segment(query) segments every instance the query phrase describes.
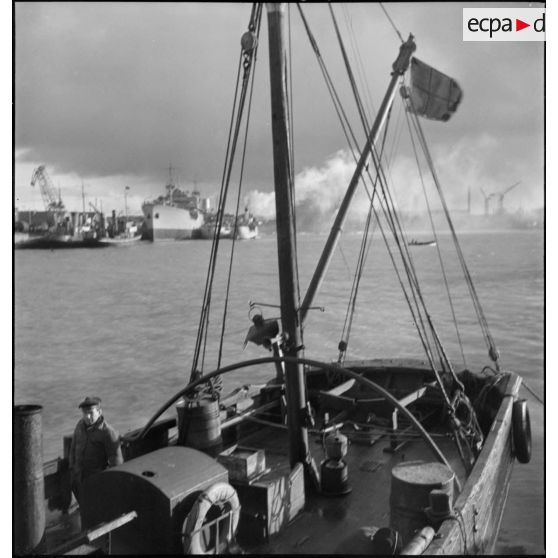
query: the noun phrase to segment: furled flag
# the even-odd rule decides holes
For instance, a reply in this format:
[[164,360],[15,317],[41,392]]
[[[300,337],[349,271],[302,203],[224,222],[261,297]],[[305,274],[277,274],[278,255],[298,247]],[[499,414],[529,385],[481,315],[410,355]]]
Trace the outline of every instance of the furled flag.
[[456,81],[414,57],[411,62],[411,107],[416,114],[434,120],[447,121],[456,110],[462,98],[463,93]]

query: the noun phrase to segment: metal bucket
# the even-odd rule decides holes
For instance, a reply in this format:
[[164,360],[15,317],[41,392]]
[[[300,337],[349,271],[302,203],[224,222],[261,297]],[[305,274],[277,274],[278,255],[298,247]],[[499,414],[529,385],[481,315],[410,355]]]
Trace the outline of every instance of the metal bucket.
[[217,451],[222,444],[219,402],[215,400],[205,399],[198,399],[192,400],[186,399],[183,404],[177,405],[179,432],[179,442],[180,444],[204,451]]
[[430,523],[425,511],[430,506],[429,497],[430,492],[435,489],[448,493],[450,502],[453,502],[454,473],[445,465],[437,462],[422,462],[416,461],[399,464],[392,469],[390,504],[390,527],[398,531],[404,545],[413,537],[414,533]]
[[29,554],[37,552],[45,531],[45,501],[42,450],[42,407],[38,405],[14,405],[13,415],[14,466],[13,471],[14,505],[13,509],[14,529],[14,549],[16,554]]

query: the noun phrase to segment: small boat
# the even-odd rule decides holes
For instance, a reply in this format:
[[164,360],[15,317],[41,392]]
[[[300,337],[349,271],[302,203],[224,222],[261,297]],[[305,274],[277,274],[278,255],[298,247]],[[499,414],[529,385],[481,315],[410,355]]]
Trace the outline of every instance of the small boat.
[[437,244],[435,240],[419,241],[413,239],[407,243],[410,246],[436,246],[436,244]]
[[248,210],[246,207],[244,214],[238,217],[236,224],[235,230],[236,238],[240,240],[247,240],[256,239],[258,235],[258,224],[256,219]]
[[[121,223],[122,226],[113,228],[109,226],[108,231],[107,229],[108,234],[102,238],[101,242],[106,245],[111,246],[126,246],[134,244],[138,242],[142,239],[142,234],[139,229],[138,225],[135,222],[126,220]],[[115,218],[113,222],[117,222]]]
[[[416,48],[412,34],[400,47],[388,77],[388,88],[372,126],[366,126],[367,140],[355,153],[356,165],[305,293],[299,297],[290,107],[286,36],[286,5],[267,3],[276,215],[279,308],[271,301],[249,304],[250,315],[245,342],[261,348],[263,356],[239,362],[221,363],[221,345],[213,350],[207,328],[214,323],[209,319],[219,242],[214,239],[189,377],[155,412],[147,423],[123,437],[124,463],[85,479],[80,506],[81,530],[62,530],[75,524],[67,513],[44,529],[43,481],[49,512],[72,510],[67,455],[44,465],[44,478],[24,462],[39,463],[32,441],[40,439],[40,407],[22,404],[14,412],[15,501],[28,503],[26,509],[15,508],[16,552],[51,552],[57,554],[99,549],[122,554],[208,553],[285,554],[450,555],[485,554],[494,551],[515,461],[526,463],[530,458],[530,424],[527,403],[519,395],[522,378],[500,366],[499,354],[475,290],[470,291],[488,350],[485,362],[468,365],[449,352],[446,343],[454,328],[437,325],[426,307],[398,218],[389,220],[387,232],[398,241],[384,245],[406,274],[400,278],[423,354],[412,359],[396,353],[383,358],[372,353],[349,358],[350,332],[345,330],[328,359],[323,347],[304,334],[307,322],[358,185],[363,181],[371,188],[388,188],[376,149],[398,90],[407,115],[421,131],[420,116],[447,121],[458,106],[461,90],[455,82],[412,56]],[[247,100],[264,9],[255,3],[240,45],[245,76],[234,98]],[[268,375],[266,383],[241,385],[224,394],[221,377],[241,370],[245,379],[255,369]],[[369,225],[380,204],[389,204],[390,196],[371,195],[367,224],[363,228],[362,256],[367,255]],[[451,94],[443,103],[421,101],[428,92],[427,83],[444,83]],[[243,150],[230,149],[225,175]],[[346,305],[353,312],[357,300],[355,291]],[[464,278],[470,286],[471,276],[462,257]],[[274,307],[272,318],[263,316],[265,307]],[[402,82],[411,66],[411,86]],[[394,216],[397,208],[391,203],[384,211]],[[354,276],[359,278],[364,266],[361,259]],[[175,409],[175,416],[163,418],[163,413]],[[460,241],[452,234],[457,251]],[[214,357],[211,368],[205,360]]]
[[141,233],[131,236],[127,236],[121,235],[114,237],[106,237],[102,238],[101,243],[108,246],[126,246],[130,245],[135,244],[142,240],[142,234]]

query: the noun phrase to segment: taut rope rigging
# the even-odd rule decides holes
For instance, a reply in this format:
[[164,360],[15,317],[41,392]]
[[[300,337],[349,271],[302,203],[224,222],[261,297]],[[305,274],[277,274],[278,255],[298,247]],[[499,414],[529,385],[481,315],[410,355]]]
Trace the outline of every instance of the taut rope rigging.
[[412,116],[412,121],[416,129],[419,141],[423,151],[441,201],[445,216],[449,226],[456,251],[468,287],[479,324],[484,335],[488,350],[489,357],[495,364],[497,371],[500,371],[499,362],[499,354],[494,340],[489,329],[488,323],[481,305],[460,245],[449,211],[433,161],[429,151],[421,124],[412,104],[410,97],[406,98]]
[[444,282],[450,308],[458,342],[464,365],[466,366],[466,359],[457,320],[449,285],[440,247],[432,213],[426,190],[422,172],[419,164],[418,157],[409,119],[409,111],[405,111],[409,132],[414,153],[420,180],[426,204],[432,231],[436,242],[436,247]]
[[[463,389],[463,385],[457,376],[443,346],[425,302],[399,217],[394,204],[381,163],[381,157],[372,144],[371,156],[376,172],[375,180],[371,179],[367,165],[363,169],[374,184],[371,195],[361,175],[360,178],[363,182],[370,199],[370,210],[364,230],[363,239],[345,321],[343,335],[346,336],[350,330],[352,315],[367,251],[365,249],[370,228],[371,214],[373,210],[379,225],[410,310],[418,333],[445,402],[448,413],[454,426],[455,440],[465,464],[471,463],[467,453],[474,452],[483,438],[474,416],[468,425],[462,425],[456,415],[456,408],[471,405],[466,397],[450,398],[440,373],[449,373],[460,394]],[[358,145],[339,99],[327,72],[316,42],[310,31],[302,10],[299,5],[300,12],[312,46],[314,50],[343,129],[350,146]],[[395,240],[407,278],[410,295],[403,283],[376,211],[374,207],[374,199],[378,182],[382,193],[378,199],[386,220]],[[349,61],[338,28],[333,11],[330,7],[332,17],[359,115],[364,128],[368,135],[368,126]],[[347,348],[347,337],[339,343],[339,362],[342,362]],[[441,372],[437,369],[436,360],[441,364]],[[434,352],[438,355],[435,359]],[[353,142],[349,138],[349,133]]]
[[[190,381],[199,375],[200,359],[201,354],[201,368],[203,368],[207,343],[208,329],[213,285],[215,274],[220,236],[220,232],[223,222],[227,197],[235,155],[242,123],[242,117],[247,98],[252,76],[251,70],[255,59],[262,12],[262,5],[257,3],[253,5],[247,33],[242,37],[242,49],[240,54],[230,127],[217,212],[217,217],[211,251],[199,324],[190,377]],[[242,83],[239,91],[242,70],[243,70]],[[221,357],[221,348],[218,356]],[[223,342],[221,337],[221,347]]]

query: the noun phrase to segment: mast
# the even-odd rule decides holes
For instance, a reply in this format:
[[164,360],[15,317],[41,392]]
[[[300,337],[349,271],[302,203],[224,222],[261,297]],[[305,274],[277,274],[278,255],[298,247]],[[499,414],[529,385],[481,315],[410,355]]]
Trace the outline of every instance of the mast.
[[83,215],[85,216],[86,209],[85,204],[85,197],[84,186],[84,182],[82,178],[81,184],[82,188],[82,203]]
[[372,150],[379,137],[381,131],[393,102],[396,90],[400,77],[404,75],[409,65],[411,56],[416,47],[412,33],[406,42],[401,45],[398,57],[392,66],[391,80],[361,155],[338,212],[304,299],[301,306],[301,322],[303,323],[309,308],[312,304],[315,295],[321,284],[336,246],[344,224],[351,201],[358,185],[363,171],[366,166]]
[[[284,25],[285,3],[267,3],[269,39],[270,74],[275,193],[280,295],[282,327],[284,339],[284,355],[296,357],[301,345],[301,326],[297,309],[297,270],[295,258],[294,210],[292,175],[291,169],[286,87],[286,56],[284,42]],[[311,461],[308,445],[308,434],[304,419],[306,407],[306,396],[302,364],[285,363],[285,374],[287,405],[287,418],[289,437],[289,453],[291,468],[298,462],[304,463],[306,472]]]
[[129,186],[125,186],[124,199],[125,197],[125,222],[127,226],[128,218],[128,213],[127,198],[128,192],[130,189],[130,187]]

